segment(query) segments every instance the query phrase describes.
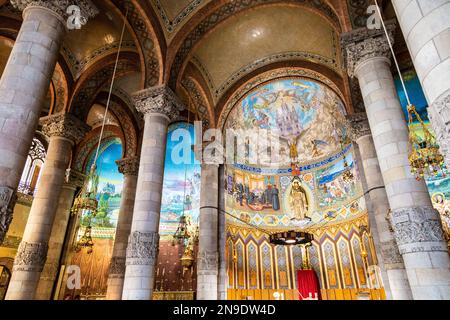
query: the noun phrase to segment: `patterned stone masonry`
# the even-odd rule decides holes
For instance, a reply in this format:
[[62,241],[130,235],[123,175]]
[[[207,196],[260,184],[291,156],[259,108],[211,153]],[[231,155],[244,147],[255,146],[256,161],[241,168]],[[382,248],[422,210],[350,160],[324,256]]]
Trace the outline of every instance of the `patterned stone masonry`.
[[[374,30],[358,29],[342,36],[342,43],[345,53],[349,74],[358,78],[375,147],[390,207],[392,211],[391,219],[398,247],[403,259],[412,293],[413,299],[450,299],[450,260],[447,250],[443,250],[446,243],[441,233],[436,232],[436,222],[440,215],[432,206],[426,185],[424,181],[418,181],[411,175],[408,156],[410,146],[408,136],[408,127],[399,101],[390,67],[390,55],[386,37],[382,30]],[[422,235],[432,231],[434,239],[427,238],[424,243]],[[390,38],[394,33],[394,23],[388,23]],[[409,243],[405,245],[404,240],[405,233],[410,235]],[[423,213],[419,224],[417,217],[417,212]]]
[[[136,198],[134,206],[131,233],[128,244],[125,275],[122,299],[127,300],[151,300],[153,289],[156,252],[155,247],[157,243],[160,215],[167,131],[169,123],[178,117],[179,111],[183,110],[183,105],[169,88],[164,86],[158,86],[140,91],[133,96],[137,110],[144,114],[145,121],[136,191]],[[150,246],[149,253],[139,244],[144,241]]]

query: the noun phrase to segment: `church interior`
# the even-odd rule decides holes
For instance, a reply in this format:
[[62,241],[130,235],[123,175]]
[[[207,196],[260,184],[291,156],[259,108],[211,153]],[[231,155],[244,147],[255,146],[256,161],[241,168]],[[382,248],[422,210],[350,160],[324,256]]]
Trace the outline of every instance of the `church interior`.
[[[0,0],[0,300],[450,300],[450,0],[63,0],[59,1]],[[222,144],[233,152],[231,161],[208,161],[208,150],[216,157]],[[273,136],[240,135],[246,132],[270,132]],[[267,154],[265,161],[253,161],[251,156]],[[228,132],[239,133],[228,143]],[[270,143],[276,135],[277,149]]]

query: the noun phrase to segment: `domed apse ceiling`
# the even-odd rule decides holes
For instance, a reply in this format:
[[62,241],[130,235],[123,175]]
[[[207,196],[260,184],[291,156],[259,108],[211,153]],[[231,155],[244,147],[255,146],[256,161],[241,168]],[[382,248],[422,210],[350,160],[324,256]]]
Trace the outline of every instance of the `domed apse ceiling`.
[[[287,229],[295,227],[319,227],[329,223],[334,223],[362,216],[367,213],[359,172],[354,161],[355,156],[352,145],[341,145],[338,134],[344,123],[344,105],[335,93],[323,84],[312,80],[300,78],[276,80],[253,89],[233,108],[228,117],[225,128],[244,129],[260,128],[272,130],[274,134],[282,139],[282,151],[288,159],[289,148],[288,142],[296,141],[301,171],[293,175],[288,162],[284,168],[255,165],[238,161],[226,166],[226,206],[228,211],[236,217],[253,225],[271,229]],[[355,178],[350,181],[344,179],[345,162]],[[240,220],[228,218],[229,223],[245,226]],[[251,143],[258,142],[252,139]]]
[[331,68],[338,69],[337,36],[333,28],[329,22],[317,14],[300,6],[284,5],[261,6],[232,16],[207,35],[195,49],[191,61],[200,71],[207,82],[216,101],[227,87],[244,74],[256,68],[270,63],[295,59],[299,59],[311,61],[326,65]]
[[[292,146],[296,147],[299,162],[305,164],[331,155],[339,152],[341,147],[339,134],[345,123],[345,107],[336,93],[326,86],[315,81],[299,78],[283,79],[268,83],[254,89],[243,98],[232,110],[228,116],[225,125],[225,129],[242,129],[247,130],[259,128],[268,130],[272,136],[280,140],[280,148],[279,153],[280,159],[288,159],[277,163],[283,166],[290,166],[290,153]],[[238,154],[237,162],[245,163],[245,155]]]

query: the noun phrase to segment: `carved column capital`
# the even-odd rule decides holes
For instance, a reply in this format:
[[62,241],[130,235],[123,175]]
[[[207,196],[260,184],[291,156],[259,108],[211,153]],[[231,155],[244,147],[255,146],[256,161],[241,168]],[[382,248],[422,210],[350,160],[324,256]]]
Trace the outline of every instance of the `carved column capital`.
[[74,169],[70,169],[69,174],[68,172],[67,180],[65,184],[68,186],[76,188],[79,187],[79,188],[83,187],[84,184],[86,180],[86,175],[79,171]]
[[138,176],[139,166],[139,161],[140,161],[139,157],[128,157],[130,158],[126,158],[119,160],[117,160],[116,163],[118,166],[118,171],[123,174],[126,175]]
[[4,186],[0,186],[0,244],[4,239],[8,230],[13,217],[13,209],[15,204],[16,198],[16,194],[12,188]]
[[137,231],[133,231],[130,235],[128,243],[126,259],[126,265],[154,265],[158,254],[159,246],[159,234],[156,232],[150,232],[144,233]]
[[403,260],[396,242],[393,238],[392,240],[384,242],[381,242],[381,254],[383,258],[383,261],[385,265],[385,268],[389,270],[392,269],[404,269]]
[[209,271],[213,274],[217,274],[218,272],[218,264],[219,256],[217,251],[213,251],[203,250],[198,253],[197,262],[197,270],[202,272],[203,275],[204,273]]
[[113,256],[111,259],[109,270],[109,278],[123,278],[125,274],[126,262],[126,258],[124,257]]
[[444,239],[444,235],[439,214],[433,207],[417,207],[413,208],[404,208],[396,210],[391,213],[391,219],[397,244],[401,254],[417,252],[447,251],[447,245]]
[[40,123],[42,126],[42,131],[46,136],[51,137],[56,136],[65,138],[71,141],[75,144],[79,142],[84,137],[86,133],[90,131],[91,127],[86,124],[74,116],[69,114],[58,114],[60,115],[55,115],[44,117],[40,119]]
[[22,241],[19,246],[15,259],[14,264],[13,271],[22,271],[41,272],[44,267],[47,255],[48,249],[48,243],[34,243]]
[[88,19],[95,17],[99,12],[97,8],[91,0],[10,0],[12,6],[21,11],[33,7],[41,7],[50,10],[60,17],[61,20],[66,21],[73,13],[67,13],[69,6],[74,5],[78,6],[80,10],[80,22],[82,25],[86,24]]
[[136,106],[136,109],[143,114],[149,114],[154,113],[163,115],[167,117],[169,121],[173,121],[178,118],[179,112],[183,110],[184,106],[178,98],[169,87],[162,85],[164,86],[158,86],[145,89],[133,94],[133,98]]
[[[381,57],[389,59],[391,58],[391,53],[387,39],[383,29],[378,29],[370,30],[366,28],[360,28],[341,35],[341,46],[344,51],[344,59],[346,63],[349,76],[354,77],[358,66],[365,61],[372,58]],[[386,22],[386,27],[392,43],[394,42],[394,35],[396,27],[396,23],[393,21]]]
[[356,142],[359,138],[369,135],[371,135],[371,132],[368,120],[366,113],[360,112],[362,113],[358,113],[350,115],[347,118],[350,131],[349,134],[351,139]]

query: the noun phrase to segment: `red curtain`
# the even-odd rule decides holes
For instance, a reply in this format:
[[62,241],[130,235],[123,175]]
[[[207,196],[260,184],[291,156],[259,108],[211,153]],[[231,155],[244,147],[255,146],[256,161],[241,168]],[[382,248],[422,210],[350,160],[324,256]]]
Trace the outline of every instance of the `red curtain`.
[[299,294],[299,300],[303,300],[309,298],[311,293],[311,295],[314,299],[317,293],[318,300],[321,300],[319,281],[317,276],[314,270],[297,270],[297,282]]

